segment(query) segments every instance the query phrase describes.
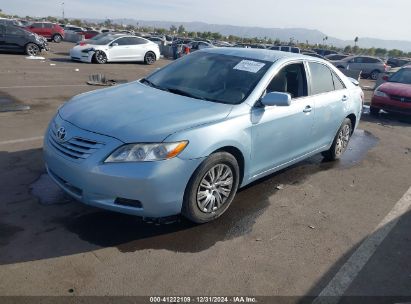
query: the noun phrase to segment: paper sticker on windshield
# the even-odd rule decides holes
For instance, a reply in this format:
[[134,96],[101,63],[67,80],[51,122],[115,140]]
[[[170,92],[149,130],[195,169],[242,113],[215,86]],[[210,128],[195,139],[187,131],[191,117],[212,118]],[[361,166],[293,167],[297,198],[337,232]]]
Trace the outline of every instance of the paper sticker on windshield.
[[234,69],[238,70],[245,71],[253,73],[256,73],[266,64],[264,63],[248,60],[243,60],[237,64],[234,68]]

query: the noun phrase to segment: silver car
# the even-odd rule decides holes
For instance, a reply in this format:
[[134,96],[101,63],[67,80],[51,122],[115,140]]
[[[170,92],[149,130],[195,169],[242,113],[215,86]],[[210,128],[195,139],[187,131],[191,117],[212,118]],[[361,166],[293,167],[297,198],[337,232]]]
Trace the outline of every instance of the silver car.
[[387,71],[388,67],[380,58],[368,56],[351,56],[344,59],[337,61],[331,61],[336,67],[342,69],[346,69],[356,71],[361,71],[363,76],[367,77],[368,75],[372,80],[377,80],[379,74]]

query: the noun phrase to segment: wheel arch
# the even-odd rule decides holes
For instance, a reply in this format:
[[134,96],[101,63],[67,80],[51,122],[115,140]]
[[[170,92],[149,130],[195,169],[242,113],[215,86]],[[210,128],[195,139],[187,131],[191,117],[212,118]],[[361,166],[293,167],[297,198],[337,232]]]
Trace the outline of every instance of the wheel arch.
[[352,113],[347,116],[346,117],[346,118],[350,119],[352,127],[352,133],[353,133],[356,126],[356,120],[357,122],[355,114]]
[[241,185],[243,181],[244,175],[245,163],[245,159],[243,154],[241,150],[236,147],[232,146],[225,146],[213,151],[210,155],[215,153],[222,152],[226,152],[234,156],[237,161],[240,170],[239,175],[239,185]]

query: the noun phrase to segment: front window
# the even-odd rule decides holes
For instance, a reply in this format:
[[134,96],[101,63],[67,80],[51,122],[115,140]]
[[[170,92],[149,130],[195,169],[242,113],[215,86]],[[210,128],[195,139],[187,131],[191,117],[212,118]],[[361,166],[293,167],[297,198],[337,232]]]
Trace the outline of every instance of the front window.
[[401,83],[406,84],[411,84],[411,69],[409,68],[403,68],[391,76],[388,81],[391,82]]
[[165,67],[142,80],[142,83],[173,93],[190,97],[222,103],[233,104],[239,104],[247,98],[266,72],[273,62],[246,58],[213,53],[201,52],[197,52],[183,58]]

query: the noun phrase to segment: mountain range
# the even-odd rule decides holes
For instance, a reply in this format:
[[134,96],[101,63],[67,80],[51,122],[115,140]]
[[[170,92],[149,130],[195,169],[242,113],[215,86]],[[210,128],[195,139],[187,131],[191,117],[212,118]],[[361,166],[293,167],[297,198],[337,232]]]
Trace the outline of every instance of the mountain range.
[[[323,38],[328,37],[326,44],[338,47],[344,47],[348,45],[354,45],[355,32],[352,40],[345,40],[332,37],[318,30],[299,28],[272,28],[240,26],[216,24],[210,24],[202,22],[183,22],[161,21],[153,21],[129,19],[113,19],[113,23],[128,25],[136,25],[150,27],[164,28],[168,29],[173,25],[178,26],[182,24],[187,31],[202,32],[206,31],[217,32],[225,36],[232,35],[247,38],[257,37],[262,38],[280,39],[282,41],[290,41],[290,37],[295,41],[304,42],[308,41],[310,44],[323,43]],[[359,37],[358,46],[365,48],[376,47],[374,48],[397,49],[411,53],[411,41],[395,40],[388,40],[364,37]],[[89,21],[100,22],[105,20],[88,19]]]

